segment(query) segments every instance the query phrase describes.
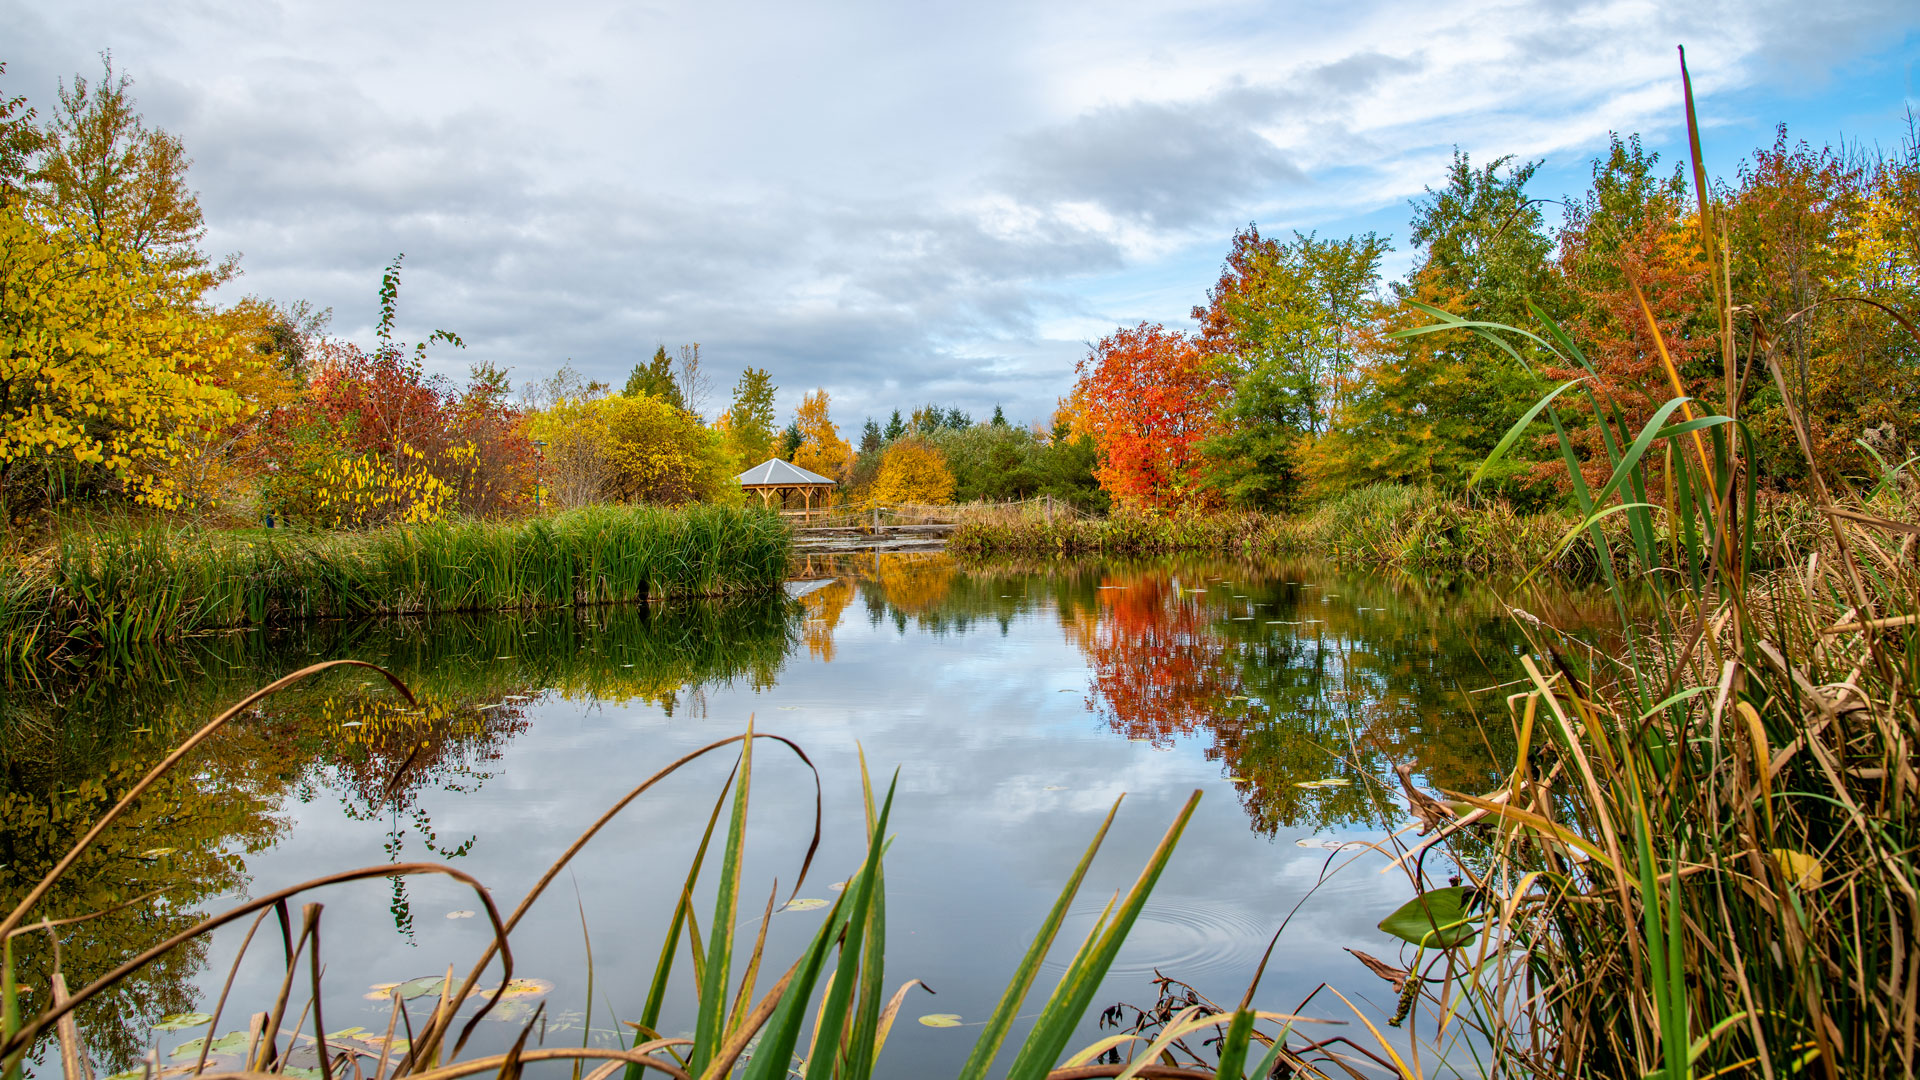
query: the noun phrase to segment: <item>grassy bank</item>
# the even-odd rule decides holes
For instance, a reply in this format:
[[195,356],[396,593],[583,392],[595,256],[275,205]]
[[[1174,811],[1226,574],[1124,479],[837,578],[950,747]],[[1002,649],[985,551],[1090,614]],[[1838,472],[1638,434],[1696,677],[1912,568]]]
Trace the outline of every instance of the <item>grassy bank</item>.
[[1108,518],[1047,520],[1039,516],[963,522],[950,539],[950,550],[965,555],[1155,555],[1179,552],[1316,555],[1341,561],[1411,569],[1526,570],[1550,559],[1564,571],[1592,570],[1594,548],[1584,534],[1556,556],[1555,547],[1579,520],[1568,513],[1518,514],[1504,503],[1455,498],[1423,487],[1381,484],[1350,491],[1302,513],[1287,515],[1234,511],[1164,515],[1116,514]]
[[677,508],[607,506],[516,522],[458,521],[357,533],[226,533],[156,527],[71,533],[7,569],[0,585],[0,626],[9,658],[28,661],[77,646],[121,647],[213,629],[273,624],[309,618],[562,607],[772,589],[784,578],[791,534],[776,516],[745,509],[704,506]]

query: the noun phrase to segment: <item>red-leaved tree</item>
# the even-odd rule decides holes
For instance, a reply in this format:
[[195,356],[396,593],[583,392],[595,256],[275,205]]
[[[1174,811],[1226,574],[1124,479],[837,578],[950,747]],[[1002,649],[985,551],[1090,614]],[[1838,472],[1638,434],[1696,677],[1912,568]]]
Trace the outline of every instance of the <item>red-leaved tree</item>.
[[1198,476],[1203,463],[1198,443],[1212,431],[1214,415],[1228,388],[1193,339],[1159,324],[1144,322],[1135,327],[1120,329],[1095,345],[1089,355],[1078,364],[1075,396],[1081,406],[1079,419],[1093,438],[1100,457],[1094,474],[1102,486],[1119,504],[1136,509],[1166,509],[1208,501]]

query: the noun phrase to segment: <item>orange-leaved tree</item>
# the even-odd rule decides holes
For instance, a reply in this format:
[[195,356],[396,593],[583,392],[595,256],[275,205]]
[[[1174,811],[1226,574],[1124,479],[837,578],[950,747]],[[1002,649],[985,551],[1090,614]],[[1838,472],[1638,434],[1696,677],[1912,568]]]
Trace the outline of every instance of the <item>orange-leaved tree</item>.
[[1094,473],[1104,489],[1123,506],[1139,509],[1166,509],[1208,498],[1197,478],[1203,462],[1198,443],[1211,432],[1214,413],[1227,388],[1194,339],[1156,323],[1120,329],[1098,342],[1078,365],[1074,399],[1081,407],[1078,417],[1092,436],[1100,456]]
[[839,436],[829,414],[829,395],[823,388],[805,395],[794,420],[801,434],[801,442],[794,461],[796,465],[836,480],[844,480],[851,467],[853,454],[850,443]]

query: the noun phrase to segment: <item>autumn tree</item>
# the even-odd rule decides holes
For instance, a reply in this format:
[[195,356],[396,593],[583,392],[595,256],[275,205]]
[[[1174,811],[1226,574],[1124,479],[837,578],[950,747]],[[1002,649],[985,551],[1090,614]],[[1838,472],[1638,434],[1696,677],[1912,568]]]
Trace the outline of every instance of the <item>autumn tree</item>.
[[227,423],[249,410],[237,394],[206,377],[207,371],[236,369],[245,363],[227,329],[197,308],[205,280],[143,261],[129,248],[101,245],[90,221],[80,214],[24,203],[0,208],[0,497],[13,503],[65,475],[85,488],[92,477],[114,485],[139,502],[170,509],[180,504],[180,494],[166,470],[180,449],[183,430]]
[[622,392],[628,396],[651,395],[677,407],[685,407],[683,396],[674,376],[673,364],[662,344],[656,350],[649,362],[635,365]]
[[[45,136],[34,122],[36,114],[23,95],[0,96],[0,208],[10,204],[20,195],[26,181],[31,160],[44,144]],[[7,65],[0,61],[0,75],[4,75]]]
[[[1707,264],[1697,242],[1697,224],[1687,208],[1692,192],[1678,168],[1662,175],[1656,153],[1645,151],[1638,138],[1613,136],[1607,154],[1592,163],[1592,182],[1584,198],[1568,204],[1557,266],[1564,282],[1565,328],[1574,335],[1593,371],[1571,366],[1549,366],[1543,373],[1555,382],[1584,377],[1593,395],[1562,398],[1570,439],[1585,461],[1583,472],[1590,485],[1602,484],[1611,468],[1601,425],[1610,425],[1616,444],[1628,443],[1659,406],[1676,395],[1660,351],[1664,344],[1689,394],[1702,395],[1716,386],[1717,343]],[[1553,478],[1563,489],[1567,478],[1554,436],[1548,435],[1536,474]],[[1655,342],[1645,311],[1653,312],[1661,340]],[[1590,415],[1589,401],[1601,402],[1603,416]]]
[[753,467],[773,456],[775,433],[774,395],[777,389],[765,370],[748,367],[742,374],[734,389],[729,407],[716,422],[737,472]]
[[[1317,490],[1326,492],[1382,480],[1462,486],[1510,426],[1547,390],[1538,368],[1546,353],[1522,339],[1513,345],[1520,359],[1471,332],[1452,331],[1398,339],[1390,334],[1433,324],[1436,319],[1416,305],[1438,307],[1465,318],[1522,327],[1534,325],[1529,301],[1554,314],[1564,306],[1549,258],[1553,246],[1538,202],[1525,191],[1539,165],[1500,157],[1476,169],[1466,154],[1456,151],[1444,184],[1415,202],[1409,237],[1420,249],[1406,282],[1394,283],[1392,301],[1381,306],[1371,325],[1354,327],[1360,374],[1333,421],[1333,435],[1317,442],[1305,469]],[[1489,482],[1489,486],[1527,497],[1531,461],[1516,453]]]
[[874,505],[887,506],[905,504],[944,505],[954,497],[955,479],[940,451],[922,437],[899,438],[889,445],[882,456],[878,472],[868,493],[868,502]]
[[800,442],[792,461],[797,466],[837,480],[845,480],[852,464],[852,449],[849,443],[838,435],[837,428],[829,416],[829,394],[822,388],[806,394],[796,412],[794,423],[800,435]]
[[620,501],[670,504],[726,498],[738,491],[731,483],[732,469],[719,435],[703,427],[687,411],[644,393],[565,402],[538,414],[529,423],[530,435],[548,443],[549,458],[563,484],[555,487],[556,499],[569,506],[606,498]]
[[1210,497],[1199,482],[1202,457],[1198,443],[1212,431],[1214,411],[1226,389],[1217,367],[1208,363],[1194,339],[1158,324],[1145,322],[1104,337],[1077,366],[1076,394],[1085,402],[1084,418],[1101,459],[1094,472],[1101,485],[1116,501],[1128,507],[1162,509],[1207,502]]
[[201,209],[185,178],[190,162],[178,137],[146,125],[133,100],[131,78],[114,72],[110,53],[102,55],[103,71],[98,83],[76,75],[71,84],[63,83],[30,176],[35,197],[52,208],[76,212],[95,247],[126,249],[146,261],[177,270],[205,268],[206,260],[196,246],[205,233]]

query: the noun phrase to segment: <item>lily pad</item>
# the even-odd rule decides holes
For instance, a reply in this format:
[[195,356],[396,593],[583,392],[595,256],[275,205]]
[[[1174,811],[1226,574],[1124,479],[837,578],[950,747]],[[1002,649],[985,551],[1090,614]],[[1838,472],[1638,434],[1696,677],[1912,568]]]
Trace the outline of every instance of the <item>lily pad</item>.
[[1470,886],[1454,886],[1427,891],[1409,901],[1379,923],[1380,929],[1412,944],[1447,949],[1465,946],[1474,940],[1477,931],[1469,921],[1473,908],[1477,906],[1477,891]]
[[948,1028],[960,1026],[963,1021],[958,1014],[946,1013],[924,1015],[918,1018],[918,1022],[925,1026],[936,1028]]
[[176,1031],[204,1025],[212,1022],[212,1016],[201,1013],[183,1013],[164,1016],[152,1026],[155,1030]]
[[[209,1047],[209,1054],[233,1054],[245,1051],[249,1043],[249,1033],[244,1031],[234,1031],[216,1038]],[[169,1054],[173,1057],[197,1057],[205,1041],[204,1037],[191,1040],[176,1047]]]
[[813,898],[798,898],[788,902],[781,910],[786,911],[809,911],[827,907],[828,900]]
[[396,984],[387,984],[364,996],[367,1000],[378,1001],[388,1000],[390,996],[398,996],[401,1001],[410,1000],[441,992],[444,981],[443,976],[417,978]]

